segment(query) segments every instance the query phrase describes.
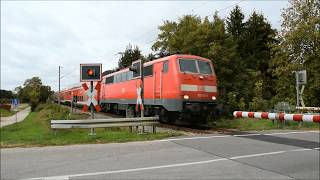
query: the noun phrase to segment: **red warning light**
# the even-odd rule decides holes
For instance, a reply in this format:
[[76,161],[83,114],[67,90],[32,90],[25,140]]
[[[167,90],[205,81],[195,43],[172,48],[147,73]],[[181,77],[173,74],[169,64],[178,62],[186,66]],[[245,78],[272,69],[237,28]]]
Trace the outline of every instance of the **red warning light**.
[[90,76],[94,76],[94,70],[92,69],[88,69],[87,72],[88,75]]

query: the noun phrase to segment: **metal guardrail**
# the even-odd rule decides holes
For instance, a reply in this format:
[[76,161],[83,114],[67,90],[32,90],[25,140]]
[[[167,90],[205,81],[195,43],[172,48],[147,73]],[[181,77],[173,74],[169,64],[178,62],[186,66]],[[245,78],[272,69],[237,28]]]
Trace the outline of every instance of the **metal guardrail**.
[[297,110],[301,110],[312,111],[320,111],[320,107],[296,107]]
[[61,129],[80,128],[97,128],[118,127],[122,127],[143,126],[153,126],[153,131],[155,134],[155,125],[159,125],[159,117],[137,117],[133,118],[122,118],[102,119],[96,119],[76,120],[51,120],[51,128],[54,129]]

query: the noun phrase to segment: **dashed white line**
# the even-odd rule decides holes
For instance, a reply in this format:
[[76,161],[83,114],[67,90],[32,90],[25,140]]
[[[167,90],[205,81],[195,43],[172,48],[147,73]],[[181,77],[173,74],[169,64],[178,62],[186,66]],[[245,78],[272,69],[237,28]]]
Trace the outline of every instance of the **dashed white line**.
[[23,179],[26,180],[67,180],[72,177],[94,176],[97,175],[115,174],[119,173],[134,172],[148,170],[160,169],[164,168],[177,167],[189,166],[191,165],[206,164],[214,162],[231,160],[240,159],[246,158],[263,156],[279,154],[290,152],[297,152],[315,150],[319,150],[319,146],[318,148],[307,149],[307,148],[289,150],[281,151],[277,151],[264,153],[252,154],[248,155],[236,156],[228,158],[221,158],[202,161],[193,162],[185,163],[181,163],[165,165],[147,167],[118,170],[109,171],[95,172],[90,173],[74,174],[58,176],[42,177]]

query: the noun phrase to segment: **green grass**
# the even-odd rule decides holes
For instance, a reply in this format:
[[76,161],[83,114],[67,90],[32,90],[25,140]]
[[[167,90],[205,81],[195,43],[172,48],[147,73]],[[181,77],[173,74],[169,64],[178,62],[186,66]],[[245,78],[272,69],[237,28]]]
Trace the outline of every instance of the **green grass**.
[[90,129],[80,129],[62,130],[58,130],[56,136],[50,126],[50,119],[83,119],[89,116],[85,114],[75,114],[69,117],[69,112],[67,108],[61,107],[60,111],[58,105],[46,105],[40,112],[31,112],[24,121],[0,129],[1,137],[1,148],[14,147],[27,147],[36,146],[59,145],[91,143],[102,143],[119,142],[138,141],[159,139],[179,135],[174,133],[162,133],[150,134],[152,133],[144,134],[130,133],[128,128],[96,128],[96,136],[88,136]]
[[11,116],[15,114],[15,112],[0,108],[0,117],[7,117]]
[[320,128],[320,123],[317,123],[303,122],[300,127],[299,122],[290,121],[286,121],[286,123],[285,124],[281,122],[276,122],[276,120],[273,124],[272,120],[258,119],[242,118],[238,118],[240,119],[224,119],[217,122],[217,127],[220,128],[235,129],[243,131],[254,130],[260,130],[281,129],[302,130],[319,130]]
[[[0,117],[8,117],[13,115],[17,113],[16,112],[7,110],[5,109],[0,108]],[[20,104],[19,107],[19,111],[21,111],[29,106],[27,105],[29,104]]]

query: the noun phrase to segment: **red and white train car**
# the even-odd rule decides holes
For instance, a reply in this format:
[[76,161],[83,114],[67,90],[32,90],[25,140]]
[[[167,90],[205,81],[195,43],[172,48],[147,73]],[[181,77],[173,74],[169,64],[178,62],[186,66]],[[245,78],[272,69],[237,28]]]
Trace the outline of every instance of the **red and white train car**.
[[[147,62],[143,64],[144,88],[144,103],[145,115],[160,115],[161,120],[167,122],[171,120],[181,119],[193,119],[195,123],[202,123],[197,121],[203,120],[215,110],[217,95],[217,80],[211,60],[202,57],[191,55],[173,55]],[[141,68],[136,72],[129,71],[129,67],[119,71],[108,74],[102,77],[100,92],[96,96],[103,111],[127,112],[134,111],[137,100],[137,88],[141,86]],[[84,89],[80,85],[75,87],[67,89],[61,91],[60,95],[61,103],[70,104],[73,98],[77,100],[77,105],[83,105],[87,99]],[[133,67],[141,67],[141,61],[137,61],[132,64]]]
[[[182,117],[196,115],[197,117],[202,116],[214,111],[217,97],[217,81],[213,66],[210,60],[202,57],[191,55],[173,55],[147,62],[143,64],[144,88],[144,102],[146,115],[152,115],[159,114],[163,121],[169,121],[171,116],[173,120]],[[126,110],[129,108],[134,109],[137,99],[137,89],[141,83],[140,77],[142,72],[138,68],[138,72],[132,72],[127,68],[110,74],[103,77],[101,85],[100,104],[103,110],[110,110],[117,111]],[[140,67],[140,61],[135,61],[132,66]]]

